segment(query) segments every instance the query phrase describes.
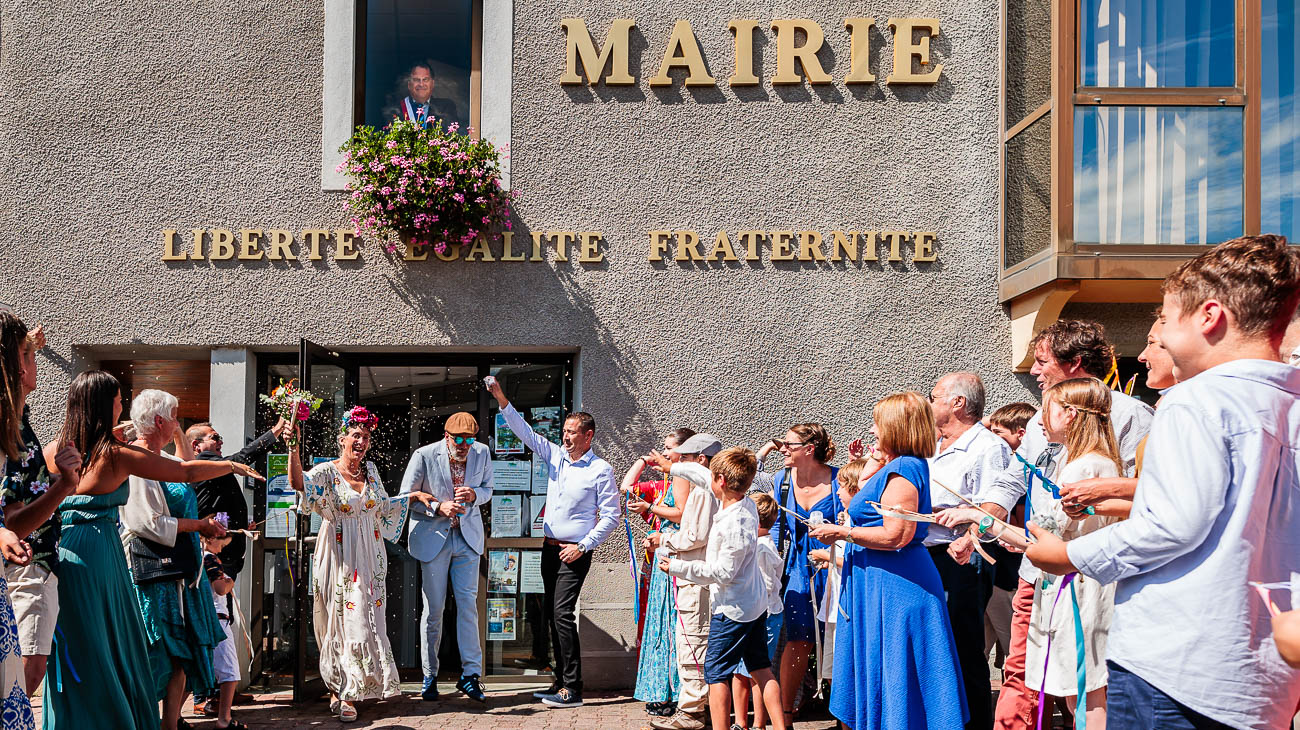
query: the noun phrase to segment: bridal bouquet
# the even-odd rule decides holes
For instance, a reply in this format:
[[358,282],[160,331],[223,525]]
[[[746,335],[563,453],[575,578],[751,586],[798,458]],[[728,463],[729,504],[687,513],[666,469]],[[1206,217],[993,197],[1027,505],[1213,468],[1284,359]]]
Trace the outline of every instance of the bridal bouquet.
[[271,406],[280,417],[284,419],[291,425],[285,440],[290,447],[297,445],[298,437],[295,428],[297,423],[308,419],[312,413],[319,408],[323,401],[309,391],[296,387],[296,378],[286,382],[282,380],[280,385],[273,390],[269,396],[264,394],[259,397],[261,401]]

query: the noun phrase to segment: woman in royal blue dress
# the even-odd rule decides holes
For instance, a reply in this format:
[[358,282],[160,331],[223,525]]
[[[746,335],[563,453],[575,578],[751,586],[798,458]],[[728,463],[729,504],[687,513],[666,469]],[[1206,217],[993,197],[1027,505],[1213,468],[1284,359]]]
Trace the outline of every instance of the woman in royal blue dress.
[[849,504],[850,526],[826,524],[811,531],[818,540],[848,540],[844,560],[830,707],[832,714],[853,730],[960,730],[969,715],[940,577],[923,543],[928,525],[880,515],[871,502],[927,514],[930,510],[928,459],[936,449],[934,418],[926,400],[916,392],[889,395],[874,406],[872,433],[878,441],[875,462],[864,471],[865,482]]
[[778,550],[783,550],[785,587],[782,598],[784,608],[783,623],[786,641],[780,661],[780,683],[787,727],[792,722],[796,694],[808,669],[809,659],[816,645],[816,633],[824,627],[813,615],[812,597],[815,592],[819,607],[825,593],[827,571],[814,571],[809,564],[810,551],[827,546],[811,537],[805,522],[814,513],[820,513],[825,521],[834,521],[842,508],[835,492],[837,469],[828,465],[836,453],[835,443],[820,423],[803,423],[792,426],[782,439],[774,440],[784,459],[784,469],[774,476],[774,496],[784,509],[772,534]]

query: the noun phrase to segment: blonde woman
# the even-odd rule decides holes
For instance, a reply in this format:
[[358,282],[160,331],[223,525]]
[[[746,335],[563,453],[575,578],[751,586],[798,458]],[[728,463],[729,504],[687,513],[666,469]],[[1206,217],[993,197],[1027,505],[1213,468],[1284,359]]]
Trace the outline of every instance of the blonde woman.
[[931,512],[928,462],[936,448],[934,417],[926,399],[916,392],[889,395],[874,406],[872,431],[880,454],[867,472],[883,461],[848,504],[849,525],[824,524],[809,531],[812,537],[828,544],[840,539],[846,541],[840,599],[841,613],[837,622],[830,706],[833,715],[853,730],[876,728],[926,728],[930,730],[959,730],[969,717],[940,575],[923,543],[929,525],[881,515],[873,503],[924,513]]

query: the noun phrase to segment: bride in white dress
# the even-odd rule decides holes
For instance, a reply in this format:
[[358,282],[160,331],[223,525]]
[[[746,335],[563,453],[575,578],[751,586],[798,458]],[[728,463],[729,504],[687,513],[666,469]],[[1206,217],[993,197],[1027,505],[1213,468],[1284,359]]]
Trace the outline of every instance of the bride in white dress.
[[364,460],[378,418],[359,405],[345,414],[339,433],[339,459],[317,465],[304,476],[298,446],[290,447],[289,476],[292,488],[303,493],[303,511],[320,513],[322,522],[313,558],[314,629],[319,651],[319,672],[332,695],[331,710],[344,722],[357,719],[356,701],[389,698],[400,694],[399,678],[386,629],[385,612],[387,560],[384,540],[396,541],[403,530],[411,498],[427,504],[434,499],[429,493],[415,492],[398,496],[387,495],[374,464]]

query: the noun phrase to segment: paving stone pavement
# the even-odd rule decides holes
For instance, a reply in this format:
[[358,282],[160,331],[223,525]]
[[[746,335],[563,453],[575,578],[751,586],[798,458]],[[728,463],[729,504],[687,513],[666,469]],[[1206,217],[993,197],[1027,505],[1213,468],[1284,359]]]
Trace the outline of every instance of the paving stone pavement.
[[[592,730],[608,728],[640,729],[650,727],[643,703],[632,698],[629,692],[589,692],[585,694],[583,707],[574,709],[548,709],[532,698],[533,686],[488,687],[488,700],[484,706],[456,694],[453,685],[439,685],[445,699],[430,704],[418,698],[418,685],[404,686],[403,697],[381,702],[360,703],[358,721],[344,724],[331,717],[325,700],[297,705],[291,702],[289,693],[254,693],[254,704],[235,707],[233,717],[254,730],[282,730],[352,728],[407,730]],[[837,724],[831,718],[797,722],[798,730],[833,730]],[[216,721],[196,719],[191,715],[191,705],[187,703],[183,716],[195,730],[216,730]]]

